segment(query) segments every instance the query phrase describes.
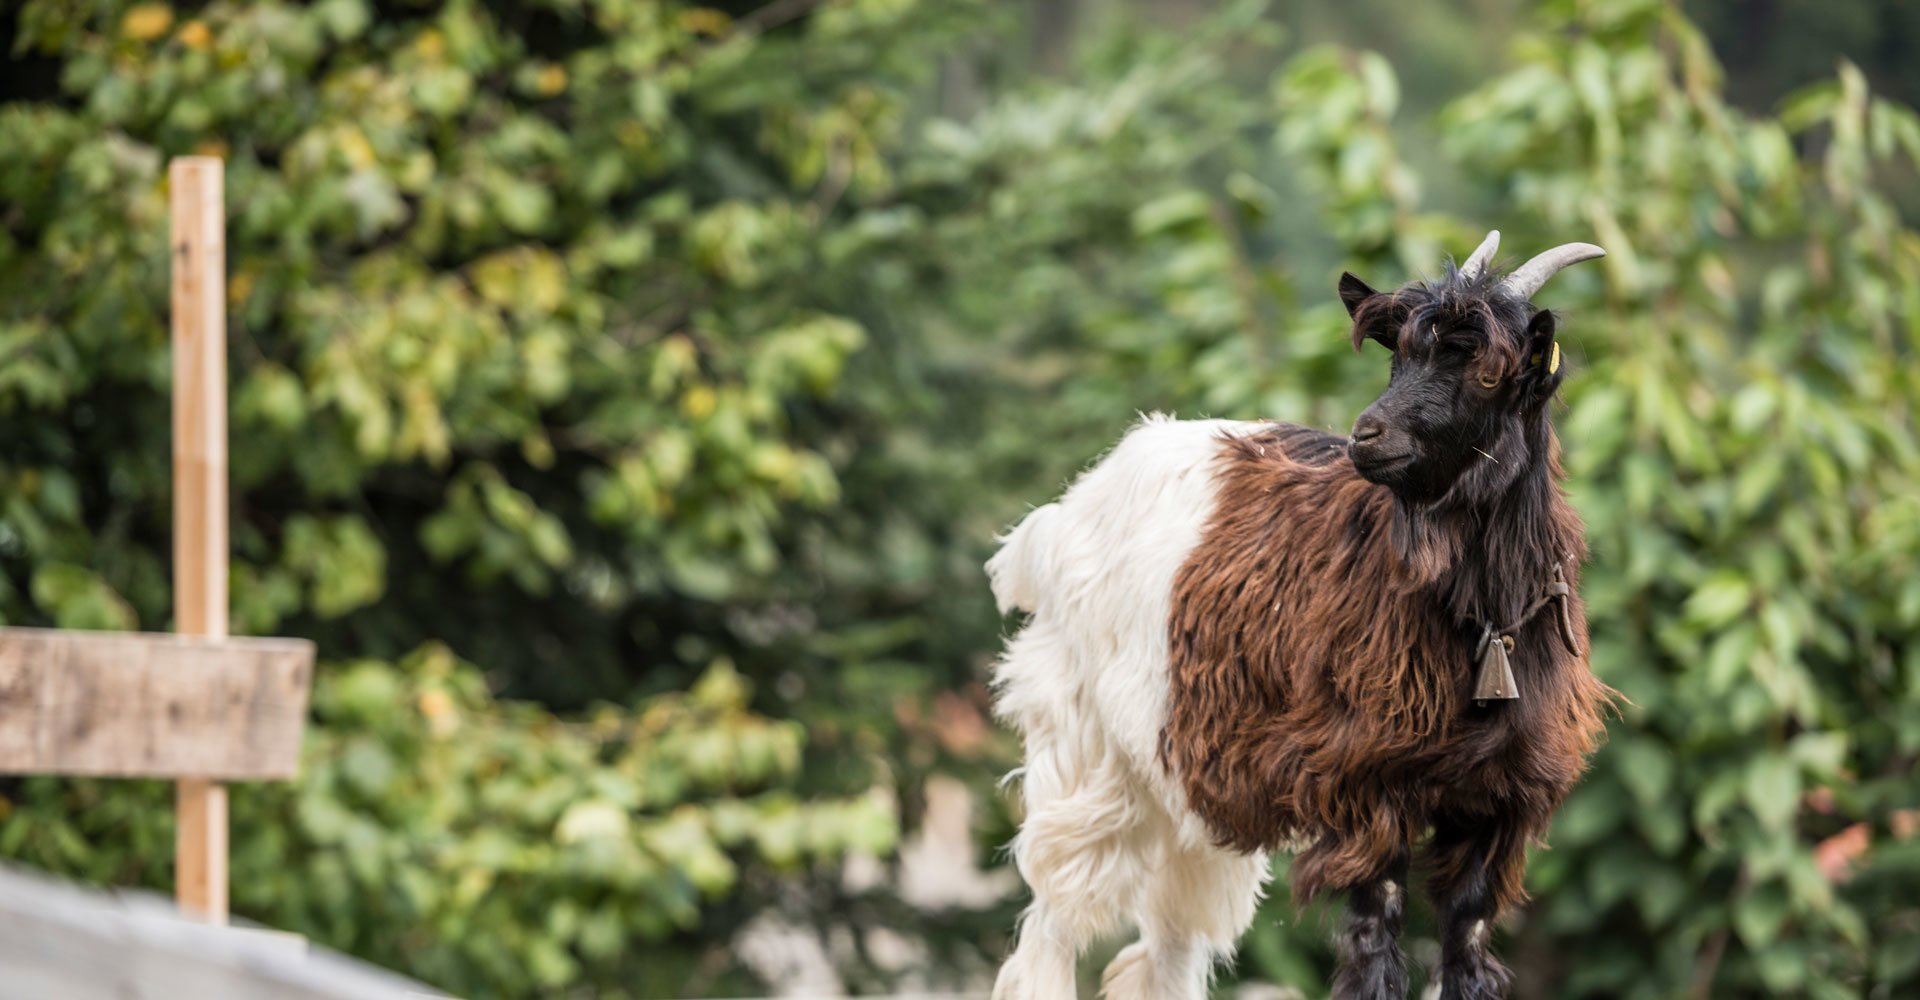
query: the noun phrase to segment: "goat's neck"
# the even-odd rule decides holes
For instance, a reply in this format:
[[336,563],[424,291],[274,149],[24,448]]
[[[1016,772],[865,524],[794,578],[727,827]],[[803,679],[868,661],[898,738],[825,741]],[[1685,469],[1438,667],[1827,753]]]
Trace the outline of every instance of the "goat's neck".
[[1460,622],[1505,622],[1519,614],[1542,590],[1559,562],[1570,580],[1585,552],[1578,521],[1566,501],[1558,479],[1557,444],[1544,423],[1522,470],[1492,497],[1449,509],[1402,515],[1410,522],[1421,522],[1414,544],[1427,550],[1419,556],[1429,565],[1434,594]]

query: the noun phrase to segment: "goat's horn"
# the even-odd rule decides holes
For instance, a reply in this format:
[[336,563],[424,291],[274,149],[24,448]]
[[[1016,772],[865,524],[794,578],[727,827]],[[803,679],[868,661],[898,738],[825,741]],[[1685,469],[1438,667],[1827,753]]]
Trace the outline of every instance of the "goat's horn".
[[1500,235],[1499,230],[1492,230],[1459,268],[1458,273],[1461,279],[1469,283],[1476,281],[1484,275],[1499,247]]
[[1528,300],[1552,277],[1561,270],[1574,264],[1605,256],[1605,250],[1592,244],[1576,242],[1562,245],[1538,254],[1507,276],[1500,286],[1501,290],[1522,300]]

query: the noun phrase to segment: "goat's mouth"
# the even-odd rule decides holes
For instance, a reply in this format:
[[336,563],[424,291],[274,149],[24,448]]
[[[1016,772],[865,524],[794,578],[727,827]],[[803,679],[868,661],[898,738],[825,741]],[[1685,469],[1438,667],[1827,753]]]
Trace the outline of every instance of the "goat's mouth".
[[1355,469],[1364,479],[1385,485],[1384,478],[1409,466],[1416,457],[1412,451],[1382,456],[1372,454],[1361,448],[1350,447],[1349,454]]

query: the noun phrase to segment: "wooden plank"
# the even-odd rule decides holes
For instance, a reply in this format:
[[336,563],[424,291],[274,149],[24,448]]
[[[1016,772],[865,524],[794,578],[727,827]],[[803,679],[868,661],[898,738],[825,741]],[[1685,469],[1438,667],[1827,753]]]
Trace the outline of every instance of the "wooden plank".
[[[225,280],[223,162],[215,157],[181,157],[170,164],[173,500],[175,629],[184,634],[224,637],[228,629],[228,538]],[[227,790],[209,781],[208,774],[186,777],[176,788],[176,895],[182,907],[224,924],[227,912]]]
[[0,999],[87,1000],[109,997],[131,1000],[256,1000],[397,1000],[434,995],[427,986],[269,931],[218,927],[181,919],[171,906],[143,893],[103,894],[64,884],[42,876],[0,866],[0,981]]
[[306,640],[269,638],[207,638],[176,635],[0,628],[0,772],[256,780],[290,779],[296,775],[314,656],[314,645]]

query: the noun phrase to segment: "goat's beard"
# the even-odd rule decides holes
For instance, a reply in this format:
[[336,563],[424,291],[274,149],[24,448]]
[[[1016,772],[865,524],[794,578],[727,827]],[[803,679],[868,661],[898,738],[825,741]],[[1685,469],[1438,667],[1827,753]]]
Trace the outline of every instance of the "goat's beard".
[[1417,582],[1424,585],[1438,581],[1456,562],[1463,548],[1461,534],[1451,523],[1453,515],[1424,506],[1395,501],[1389,535],[1395,552]]
[[[1481,536],[1525,476],[1548,476],[1549,470],[1537,456],[1543,453],[1530,446],[1523,433],[1507,432],[1482,447],[1473,447],[1459,472],[1444,488],[1420,490],[1409,483],[1383,483],[1396,498],[1390,536],[1397,555],[1419,581],[1434,582],[1450,570],[1465,553],[1473,538]],[[1392,470],[1383,478],[1392,479]]]

